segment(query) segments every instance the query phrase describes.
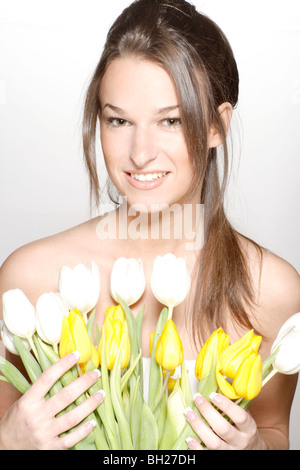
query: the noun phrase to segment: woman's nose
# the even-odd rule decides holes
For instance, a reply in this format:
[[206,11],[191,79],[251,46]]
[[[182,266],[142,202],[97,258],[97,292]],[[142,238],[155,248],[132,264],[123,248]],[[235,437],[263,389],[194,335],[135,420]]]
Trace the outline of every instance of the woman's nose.
[[147,164],[155,159],[157,155],[157,149],[155,145],[154,138],[150,130],[142,128],[136,128],[133,133],[132,137],[131,150],[130,157],[136,168],[142,168],[147,166]]

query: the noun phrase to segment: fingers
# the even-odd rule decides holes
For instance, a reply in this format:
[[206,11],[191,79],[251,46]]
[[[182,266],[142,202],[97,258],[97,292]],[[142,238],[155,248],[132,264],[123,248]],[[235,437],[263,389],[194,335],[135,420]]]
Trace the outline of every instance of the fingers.
[[104,398],[105,394],[106,393],[102,390],[96,392],[91,396],[85,400],[79,405],[75,406],[72,410],[60,416],[55,419],[55,435],[59,435],[71,429],[72,429],[80,423],[96,409],[100,405]]
[[[186,417],[191,426],[202,442],[208,449],[215,450],[221,450],[241,448],[246,448],[257,429],[254,421],[248,413],[226,397],[220,394],[211,394],[212,404],[216,405],[217,409],[207,400],[197,393],[195,399],[195,403],[201,415],[195,411],[188,409],[186,411]],[[190,439],[188,443],[190,449],[198,449],[200,444],[194,439]],[[223,413],[229,417],[233,424],[221,414]]]
[[83,423],[71,432],[62,437],[57,439],[53,450],[65,450],[70,449],[87,436],[93,429],[96,425],[96,420],[90,420]]
[[84,374],[63,388],[46,402],[46,406],[49,417],[55,416],[78,398],[96,382],[100,376],[100,373],[98,369]]
[[225,396],[221,394],[217,393],[212,393],[210,396],[213,404],[214,404],[232,420],[236,426],[240,431],[247,431],[249,426],[250,419],[250,415],[242,408],[238,406],[231,400]]
[[76,364],[81,354],[77,351],[75,351],[65,356],[46,370],[30,388],[30,394],[33,400],[37,401],[43,398],[48,392],[51,388],[60,378],[60,377]]
[[[210,426],[208,421],[204,421],[205,417],[204,415],[208,416],[210,414],[206,411],[211,411],[207,407],[203,406],[204,402],[200,401],[202,406],[197,405],[202,415],[202,417],[195,411],[188,407],[185,411],[186,418],[189,423],[195,432],[199,437],[201,442],[209,449],[214,450],[225,450],[228,448],[227,443],[222,440],[214,431]],[[192,450],[198,447],[195,442],[195,440],[191,440],[187,443]],[[209,418],[214,419],[213,414],[214,416],[213,410]],[[205,400],[208,406],[209,405],[212,409],[213,407]],[[215,425],[215,421],[211,421]]]

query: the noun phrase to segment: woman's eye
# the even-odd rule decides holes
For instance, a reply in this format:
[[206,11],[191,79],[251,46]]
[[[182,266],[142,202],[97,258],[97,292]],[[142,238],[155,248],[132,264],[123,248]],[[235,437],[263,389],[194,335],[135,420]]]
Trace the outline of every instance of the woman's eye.
[[163,125],[165,125],[169,127],[176,127],[180,125],[181,125],[181,119],[179,118],[168,118],[163,121]]
[[116,118],[112,117],[107,119],[107,122],[114,127],[126,127],[124,126],[128,125],[128,121],[125,121],[127,120],[120,118]]

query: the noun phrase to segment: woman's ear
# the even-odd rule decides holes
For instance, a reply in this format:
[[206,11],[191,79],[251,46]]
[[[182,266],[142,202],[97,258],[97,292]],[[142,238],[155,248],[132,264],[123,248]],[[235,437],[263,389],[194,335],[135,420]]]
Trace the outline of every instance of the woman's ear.
[[[226,135],[229,129],[230,124],[232,115],[232,105],[228,102],[224,102],[218,107],[218,111],[221,118]],[[222,140],[222,136],[217,126],[212,126],[210,129],[208,139],[208,147],[211,148],[217,147],[223,143]]]

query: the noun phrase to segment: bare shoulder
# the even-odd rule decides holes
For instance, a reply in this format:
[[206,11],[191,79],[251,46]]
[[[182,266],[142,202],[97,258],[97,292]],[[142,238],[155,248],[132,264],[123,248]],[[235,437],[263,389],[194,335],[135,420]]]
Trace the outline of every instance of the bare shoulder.
[[256,295],[256,316],[264,333],[273,338],[282,324],[292,315],[300,311],[300,276],[296,269],[288,262],[270,251],[262,248],[261,252],[250,242],[246,240],[245,245],[254,287]]
[[[0,268],[0,303],[1,301],[2,293],[10,289],[17,288],[21,288],[34,304],[41,293],[57,290],[57,285],[60,268],[64,265],[72,267],[79,263],[89,263],[93,258],[93,252],[91,247],[95,247],[97,241],[95,224],[97,219],[93,219],[77,226],[55,235],[29,243],[17,249],[11,254],[8,257]],[[101,252],[101,247],[97,246],[98,252]]]

